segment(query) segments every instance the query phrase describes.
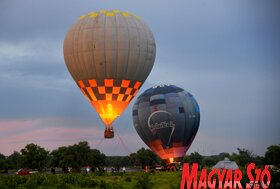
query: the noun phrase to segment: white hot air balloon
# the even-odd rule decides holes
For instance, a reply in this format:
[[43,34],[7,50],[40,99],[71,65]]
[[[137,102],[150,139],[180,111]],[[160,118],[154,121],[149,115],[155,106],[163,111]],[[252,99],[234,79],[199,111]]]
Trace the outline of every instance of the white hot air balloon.
[[96,110],[106,126],[105,134],[105,138],[112,138],[114,135],[112,123],[124,110],[135,96],[148,76],[154,64],[156,49],[155,41],[151,30],[142,22],[140,18],[130,13],[117,10],[110,11],[102,10],[98,12],[91,12],[80,17],[69,30],[64,41],[64,57],[67,68],[80,89],[85,96]]

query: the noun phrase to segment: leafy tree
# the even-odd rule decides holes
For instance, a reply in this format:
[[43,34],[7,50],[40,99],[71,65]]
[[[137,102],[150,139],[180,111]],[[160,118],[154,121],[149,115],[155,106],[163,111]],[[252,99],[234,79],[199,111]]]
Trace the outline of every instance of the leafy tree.
[[119,167],[126,166],[130,165],[130,160],[128,156],[108,156],[110,157],[106,157],[106,165],[110,166]]
[[254,162],[257,164],[255,165],[264,165],[265,163],[265,158],[261,156],[257,156],[254,158]]
[[223,152],[217,155],[213,155],[208,157],[204,157],[203,161],[202,162],[203,166],[209,166],[209,167],[214,165],[218,162],[225,159],[226,158],[232,159],[231,158],[231,157],[229,153]]
[[199,152],[193,152],[195,153],[191,153],[189,156],[189,162],[190,164],[197,163],[200,165],[202,165],[203,156],[198,153]]
[[265,155],[265,163],[271,165],[280,165],[280,145],[272,145],[268,147],[266,152]]
[[94,165],[95,167],[102,166],[105,164],[106,157],[105,154],[101,153],[100,151],[96,149],[92,149],[90,152],[90,156],[89,156],[90,158],[88,164],[90,165]]
[[52,159],[52,165],[57,167],[61,167],[65,169],[68,167],[72,167],[72,168],[76,169],[81,166],[84,162],[84,159],[88,159],[89,153],[90,153],[90,149],[88,145],[83,142],[82,143],[76,144],[66,147],[60,147],[56,150],[55,150],[51,153]]
[[203,157],[202,163],[202,167],[210,167],[214,166],[217,162],[213,157],[205,157],[204,159]]
[[119,167],[120,166],[127,166],[131,165],[129,159],[129,157],[128,156],[124,156],[120,161]]
[[238,152],[238,154],[233,153],[231,157],[231,159],[233,159],[238,165],[243,167],[252,162],[255,162],[255,159],[253,153],[247,149],[243,149],[237,148]]
[[229,158],[230,160],[230,156],[231,157],[229,153],[223,152],[218,155],[217,155],[215,160],[216,162],[226,159],[224,158]]
[[142,169],[144,169],[146,165],[152,166],[160,163],[160,159],[159,158],[155,153],[148,149],[142,148],[138,150],[137,153],[134,153],[130,154],[130,161],[135,165],[141,165]]
[[5,157],[4,155],[0,153],[0,170],[4,170],[4,172],[7,172],[8,168],[8,164],[6,159],[6,155]]
[[87,142],[83,141],[77,144],[71,145],[67,147],[60,147],[56,150],[51,151],[51,165],[55,167],[61,167],[65,169],[68,167],[73,167],[71,168],[77,169],[83,166],[89,165],[100,166],[105,164],[105,162],[106,156],[103,154],[99,152],[101,151],[94,149],[90,149],[90,147]]
[[59,149],[53,150],[50,154],[51,159],[50,163],[51,161],[51,166],[54,167],[59,167],[66,168],[67,166],[66,162],[64,160],[66,153],[67,149],[68,148],[64,146],[62,147],[57,148]]
[[21,150],[21,152],[23,159],[23,165],[29,168],[33,169],[37,169],[40,171],[44,169],[42,168],[45,168],[47,164],[48,151],[47,151],[43,148],[35,144],[31,143],[32,144],[27,144],[24,149]]
[[185,156],[183,159],[184,164],[185,163],[189,163],[190,161],[190,160],[189,156]]
[[23,157],[19,152],[15,151],[7,158],[7,159],[9,166],[10,169],[18,169],[23,167]]
[[83,141],[76,144],[72,145],[74,146],[69,146],[68,150],[68,154],[66,155],[70,158],[67,160],[70,160],[73,168],[77,168],[88,164],[91,157],[90,158],[91,151],[87,141]]
[[135,153],[131,153],[129,156],[129,160],[132,165],[137,165],[137,154]]
[[0,153],[0,159],[6,159],[6,156]]

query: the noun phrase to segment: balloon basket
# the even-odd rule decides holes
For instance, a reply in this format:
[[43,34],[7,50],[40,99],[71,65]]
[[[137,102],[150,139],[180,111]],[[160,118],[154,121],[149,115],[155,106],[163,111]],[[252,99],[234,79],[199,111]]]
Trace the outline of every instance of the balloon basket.
[[181,169],[181,162],[173,161],[175,162],[169,163],[171,162],[167,163],[167,170],[170,171],[177,171]]
[[110,128],[106,128],[104,132],[104,137],[105,139],[109,139],[114,138],[114,131],[112,127],[108,127]]

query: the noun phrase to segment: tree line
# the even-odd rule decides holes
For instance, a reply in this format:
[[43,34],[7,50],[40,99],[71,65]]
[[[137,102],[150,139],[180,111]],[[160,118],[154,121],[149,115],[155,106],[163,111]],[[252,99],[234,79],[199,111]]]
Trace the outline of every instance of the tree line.
[[207,156],[203,156],[201,155],[197,152],[192,153],[189,155],[184,157],[183,161],[191,164],[195,162],[202,166],[203,167],[210,167],[214,166],[217,162],[225,159],[226,158],[237,163],[239,167],[244,167],[248,164],[251,163],[255,163],[255,164],[260,166],[265,165],[272,165],[279,166],[280,164],[280,145],[272,145],[267,148],[267,150],[264,156],[257,156],[253,154],[253,152],[247,149],[241,148],[237,148],[238,153],[221,153],[217,155]]
[[[139,149],[138,151],[127,156],[107,156],[96,149],[91,149],[87,141],[82,141],[77,144],[59,147],[51,152],[36,144],[27,144],[24,148],[19,151],[14,151],[10,156],[5,156],[0,153],[0,169],[2,172],[6,172],[10,169],[28,168],[40,171],[53,167],[59,167],[65,170],[69,167],[75,170],[80,170],[81,167],[86,166],[92,166],[96,167],[109,166],[119,167],[126,166],[139,166],[143,168],[146,166],[164,165],[164,162],[156,155],[151,150],[143,148]],[[203,156],[197,152],[194,152],[184,157],[182,162],[194,163],[194,162],[198,163],[203,167],[210,167],[214,165],[219,161],[224,159],[226,157],[235,162],[240,166],[243,167],[252,162],[256,163],[258,165],[280,165],[280,145],[273,145],[268,147],[265,156],[255,156],[250,150],[237,148],[238,153],[220,153],[219,155],[207,156]]]

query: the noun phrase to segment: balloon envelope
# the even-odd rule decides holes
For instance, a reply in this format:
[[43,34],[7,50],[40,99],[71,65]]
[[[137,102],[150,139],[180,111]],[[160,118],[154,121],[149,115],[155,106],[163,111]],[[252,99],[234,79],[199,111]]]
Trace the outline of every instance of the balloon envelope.
[[79,20],[69,29],[64,41],[64,57],[67,68],[80,89],[98,113],[105,124],[109,127],[115,119],[121,114],[137,93],[149,74],[153,66],[155,58],[155,42],[152,33],[148,27],[136,16],[127,12],[122,12],[117,10],[111,11],[102,10],[98,12],[90,12],[89,14],[81,16]]
[[187,151],[195,137],[199,127],[200,116],[200,112],[198,104],[192,95],[180,88],[173,85],[161,85],[148,89],[138,97],[133,107],[133,120],[135,129],[143,141],[162,159],[171,164],[175,160],[184,157]]

